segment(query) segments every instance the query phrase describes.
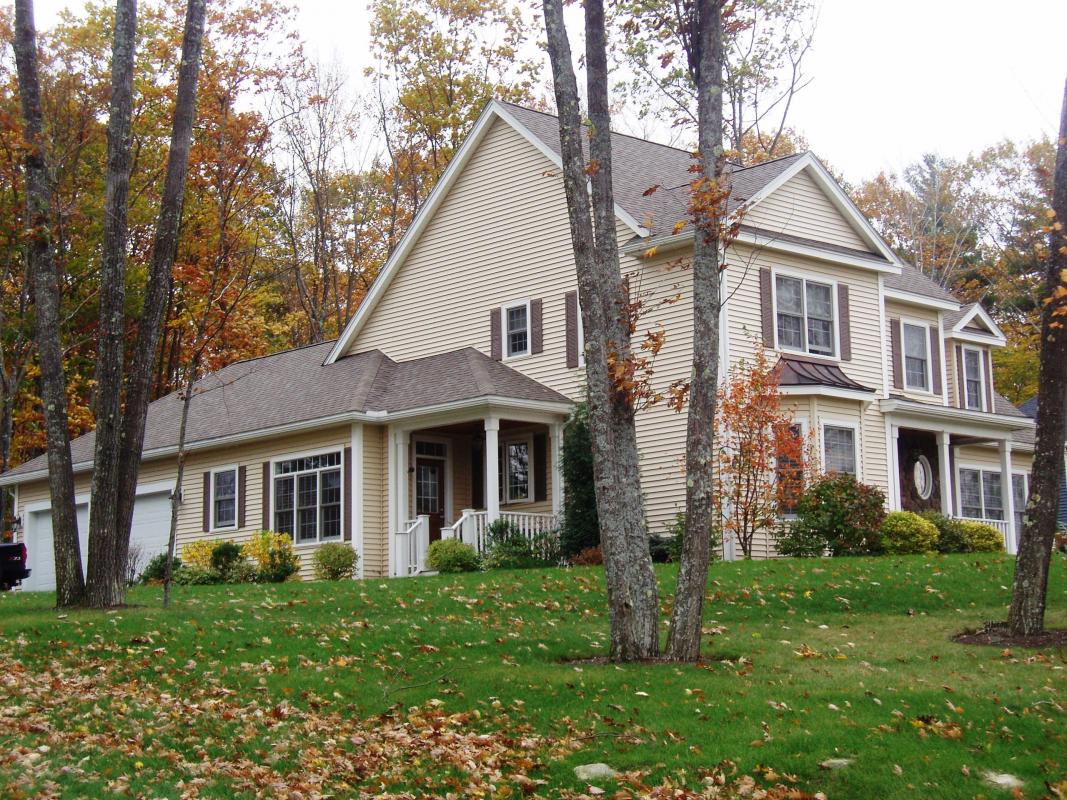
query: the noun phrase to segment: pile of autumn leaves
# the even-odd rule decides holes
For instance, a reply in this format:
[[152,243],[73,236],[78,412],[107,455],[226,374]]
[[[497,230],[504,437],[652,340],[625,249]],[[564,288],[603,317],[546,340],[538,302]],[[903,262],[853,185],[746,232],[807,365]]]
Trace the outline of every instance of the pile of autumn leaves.
[[[181,684],[115,673],[116,662],[106,658],[86,659],[77,670],[54,661],[44,670],[29,670],[18,660],[0,655],[0,741],[7,740],[0,756],[0,794],[6,797],[58,797],[69,792],[70,782],[108,796],[154,796],[172,786],[182,798],[234,795],[295,800],[354,795],[387,798],[434,797],[596,797],[605,791],[589,785],[583,791],[555,790],[539,774],[548,762],[569,757],[584,745],[579,731],[553,739],[531,733],[503,709],[493,719],[477,711],[448,714],[440,700],[405,709],[398,706],[378,717],[363,719],[325,708],[330,705],[310,697],[306,709],[266,696],[249,703],[212,677]],[[736,773],[727,762],[701,773],[695,785],[667,779],[650,786],[640,771],[619,776],[616,798],[811,798],[768,770],[760,780]],[[91,775],[82,765],[104,754],[120,765],[108,776]]]

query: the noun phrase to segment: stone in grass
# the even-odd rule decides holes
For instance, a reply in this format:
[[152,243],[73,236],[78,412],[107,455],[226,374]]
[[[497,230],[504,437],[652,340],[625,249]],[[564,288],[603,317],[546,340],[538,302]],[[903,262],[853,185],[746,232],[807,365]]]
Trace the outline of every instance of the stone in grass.
[[615,778],[618,774],[615,770],[608,765],[603,763],[592,763],[575,767],[574,772],[577,778],[584,782],[590,782],[598,780],[610,780]]
[[1024,784],[1022,780],[1013,775],[1006,773],[999,773],[989,770],[982,772],[982,778],[986,784],[1009,791],[1022,788]]
[[831,758],[823,761],[819,765],[822,769],[831,770],[838,770],[843,769],[851,765],[855,760],[851,758]]

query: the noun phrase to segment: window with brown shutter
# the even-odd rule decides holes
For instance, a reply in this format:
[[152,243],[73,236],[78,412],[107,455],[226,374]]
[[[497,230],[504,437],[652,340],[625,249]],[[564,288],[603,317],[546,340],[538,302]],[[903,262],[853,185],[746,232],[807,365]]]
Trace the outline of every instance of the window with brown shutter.
[[492,358],[498,361],[502,360],[501,310],[498,306],[490,311],[490,333],[491,345],[490,349]]
[[942,354],[939,333],[939,329],[935,326],[930,326],[929,330],[930,342],[932,380],[933,392],[937,395],[943,395],[942,372]]
[[543,353],[543,305],[541,299],[534,299],[530,301],[530,353],[535,354]]
[[901,342],[902,336],[900,319],[891,319],[890,324],[890,351],[892,367],[892,384],[895,389],[903,389],[903,376],[901,352]]
[[850,322],[849,289],[846,284],[841,283],[837,285],[838,295],[839,330],[840,348],[840,359],[844,361],[852,360]]
[[576,291],[572,291],[565,294],[565,320],[566,364],[568,368],[577,368],[579,364],[579,328],[580,322],[579,318],[578,295]]
[[210,531],[211,519],[211,510],[210,506],[211,500],[211,471],[203,473],[202,519],[202,531],[206,532]]
[[247,470],[246,466],[242,465],[238,467],[238,486],[237,493],[238,497],[237,528],[243,528],[246,526],[246,500],[245,500],[247,480]]
[[271,530],[270,517],[271,463],[268,461],[262,463],[261,511],[261,530]]

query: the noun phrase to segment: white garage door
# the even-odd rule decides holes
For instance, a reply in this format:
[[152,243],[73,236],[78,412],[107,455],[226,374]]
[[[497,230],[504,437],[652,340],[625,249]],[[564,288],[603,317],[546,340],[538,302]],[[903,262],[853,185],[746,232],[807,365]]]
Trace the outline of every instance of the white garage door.
[[[164,492],[138,496],[135,505],[131,536],[131,548],[139,547],[140,561],[139,567],[143,568],[149,559],[158,553],[165,551],[169,534],[170,506],[168,494]],[[51,591],[55,589],[54,545],[51,515],[49,509],[29,513],[26,537],[31,577],[22,583],[22,589],[29,591]],[[77,506],[80,546],[84,571],[87,565],[88,545],[88,504],[82,503]]]

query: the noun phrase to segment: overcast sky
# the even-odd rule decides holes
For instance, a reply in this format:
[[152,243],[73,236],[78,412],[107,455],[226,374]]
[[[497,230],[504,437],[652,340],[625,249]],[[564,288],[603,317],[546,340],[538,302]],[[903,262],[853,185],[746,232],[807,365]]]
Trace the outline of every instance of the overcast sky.
[[[791,123],[806,136],[813,150],[853,182],[882,170],[897,170],[929,151],[960,157],[1004,138],[1024,139],[1055,135],[1067,65],[1067,1],[1059,0],[905,0],[817,0],[819,17],[814,48],[805,67],[814,80],[795,100]],[[328,0],[296,0],[300,31],[310,51],[326,62],[335,57],[351,69],[356,83],[368,56],[366,3]],[[36,0],[38,26],[46,28],[60,8],[81,6],[81,0]]]

